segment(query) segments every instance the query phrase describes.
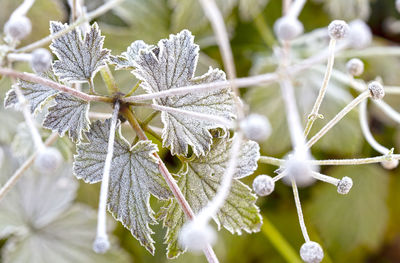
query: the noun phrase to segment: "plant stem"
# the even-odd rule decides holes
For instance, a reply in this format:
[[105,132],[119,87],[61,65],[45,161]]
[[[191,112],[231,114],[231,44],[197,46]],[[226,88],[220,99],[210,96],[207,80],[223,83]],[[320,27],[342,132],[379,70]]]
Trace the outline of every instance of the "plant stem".
[[264,215],[263,218],[263,224],[261,230],[264,235],[268,238],[274,247],[278,250],[281,255],[287,262],[292,263],[302,263],[303,261],[298,257],[298,253],[294,250],[287,240],[283,237],[275,226],[270,222],[268,218]]
[[337,186],[340,180],[336,178],[329,176],[316,172],[312,172],[311,175],[311,176],[318,180],[329,183],[333,185]]
[[117,86],[114,78],[112,74],[108,65],[106,65],[100,69],[100,73],[107,88],[110,95],[112,95],[118,92],[119,92],[119,90]]
[[286,160],[275,158],[276,157],[264,156],[260,156],[259,160],[258,161],[262,163],[271,164],[277,166],[281,166],[285,161]]
[[254,18],[254,23],[257,29],[265,44],[271,48],[276,45],[277,42],[272,33],[264,18],[262,13],[261,13]]
[[16,52],[29,52],[33,50],[41,47],[45,45],[50,43],[51,41],[60,37],[70,32],[76,28],[78,26],[85,22],[91,21],[93,19],[105,13],[116,6],[116,5],[120,4],[123,0],[112,0],[107,2],[98,8],[84,16],[82,16],[78,19],[72,24],[68,27],[54,34],[48,36],[42,39],[28,45],[24,47],[17,49]]
[[[4,197],[12,188],[17,182],[24,173],[34,162],[40,150],[36,150],[18,169],[8,180],[2,187],[0,190],[0,202]],[[44,144],[45,146],[49,146],[53,144],[56,140],[58,138],[58,134],[56,133],[52,133],[45,142]]]
[[303,236],[305,240],[305,242],[309,242],[310,240],[305,223],[300,201],[298,190],[296,183],[296,181],[293,176],[290,177],[291,181],[293,192],[294,197],[297,211],[300,225]]
[[132,95],[132,93],[133,95],[135,91],[139,88],[142,81],[139,80],[135,85],[124,97],[128,97]]
[[106,97],[102,96],[90,95],[77,90],[58,83],[45,78],[43,78],[31,73],[24,73],[20,72],[10,69],[0,67],[0,75],[11,76],[9,77],[20,79],[26,81],[43,85],[47,87],[67,93],[73,96],[81,99],[87,101],[93,101],[112,102],[113,98]]

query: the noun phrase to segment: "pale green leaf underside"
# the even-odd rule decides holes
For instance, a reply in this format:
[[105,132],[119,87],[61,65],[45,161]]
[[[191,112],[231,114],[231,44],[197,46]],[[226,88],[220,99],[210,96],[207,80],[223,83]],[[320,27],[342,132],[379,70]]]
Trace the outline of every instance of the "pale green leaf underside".
[[[170,35],[169,39],[159,40],[158,47],[151,50],[147,49],[143,49],[139,51],[139,55],[135,61],[135,69],[133,72],[137,78],[143,81],[141,85],[148,93],[155,92],[192,85],[226,80],[224,72],[220,70],[210,68],[208,72],[202,76],[194,78],[194,74],[197,63],[199,49],[197,45],[193,43],[194,38],[189,31],[185,30],[176,35]],[[191,146],[196,156],[203,155],[208,151],[212,141],[212,137],[208,130],[222,125],[212,121],[197,120],[184,114],[163,112],[161,118],[164,125],[162,136],[164,147],[170,147],[172,154],[188,155],[188,146]],[[185,95],[167,97],[154,100],[157,104],[189,111],[222,117],[230,120],[234,118],[235,111],[234,107],[233,94],[227,89],[222,89],[217,91],[199,92],[192,93]]]
[[[205,157],[196,158],[185,164],[179,175],[178,184],[189,204],[195,213],[198,213],[215,195],[217,191],[229,158],[229,151],[232,141],[225,138],[215,140],[209,153]],[[231,189],[227,199],[224,205],[220,210],[214,220],[232,233],[253,232],[259,231],[262,221],[259,209],[255,204],[256,196],[252,193],[251,189],[237,179],[233,179]],[[165,213],[164,224],[168,228],[164,243],[168,244],[167,253],[168,257],[172,258],[177,256],[183,252],[177,242],[180,229],[185,222],[186,218],[182,210],[174,199],[167,208]],[[235,178],[241,178],[250,175],[257,167],[257,161],[259,157],[259,148],[256,142],[248,141],[242,144],[238,165],[238,169]]]
[[[82,35],[79,29],[75,29],[68,33],[52,41],[51,47],[52,51],[56,54],[59,60],[58,60],[53,63],[53,69],[55,73],[60,79],[61,81],[78,82],[88,81],[93,78],[94,74],[98,71],[100,67],[104,65],[109,56],[110,51],[103,48],[104,37],[102,36],[97,24],[98,23],[94,23],[86,34],[84,39],[82,39]],[[52,21],[50,24],[50,29],[52,35],[68,27],[68,25]]]
[[90,104],[88,102],[65,93],[60,93],[56,95],[55,100],[56,104],[48,109],[48,113],[45,118],[43,122],[43,127],[50,129],[55,132],[62,136],[68,131],[69,137],[75,141],[79,141],[82,136],[82,131],[88,131],[90,122],[88,115]]
[[[108,204],[108,208],[117,220],[123,223],[124,226],[129,229],[135,238],[152,253],[154,253],[154,242],[151,237],[152,231],[148,225],[156,224],[153,214],[155,214],[149,205],[150,193],[158,198],[165,199],[170,197],[171,193],[164,180],[159,173],[157,160],[153,155],[157,150],[157,146],[149,141],[140,141],[131,147],[118,131],[114,146],[114,153],[111,166]],[[92,124],[90,132],[86,133],[89,143],[84,143],[78,144],[77,149],[78,154],[75,157],[74,168],[74,172],[77,177],[89,183],[95,183],[101,181],[107,149],[110,126],[110,120],[108,119],[103,123],[99,121]]]

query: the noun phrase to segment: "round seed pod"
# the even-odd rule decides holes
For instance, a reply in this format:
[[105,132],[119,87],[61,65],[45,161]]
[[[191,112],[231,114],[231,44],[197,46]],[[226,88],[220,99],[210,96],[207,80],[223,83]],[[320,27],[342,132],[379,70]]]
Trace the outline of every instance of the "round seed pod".
[[244,134],[248,139],[256,141],[262,141],[268,138],[271,132],[271,128],[270,124],[268,120],[265,116],[258,114],[250,114],[250,115],[245,118],[245,119],[241,121],[240,126]]
[[321,247],[318,243],[311,241],[310,241],[303,244],[300,249],[300,255],[303,261],[307,263],[317,263],[321,262],[324,256],[324,255],[323,251]]
[[265,196],[269,195],[273,192],[275,185],[273,178],[267,175],[259,175],[254,179],[253,184],[253,189],[257,195],[261,196]]
[[399,162],[400,161],[396,159],[392,159],[394,160],[386,161],[381,162],[382,167],[385,169],[390,170],[394,169],[398,166]]
[[364,69],[364,64],[361,60],[357,58],[354,58],[350,60],[346,63],[346,68],[349,74],[353,76],[359,76],[363,73]]
[[30,63],[32,68],[35,72],[40,73],[47,71],[50,68],[52,60],[52,56],[48,50],[43,48],[39,48],[32,52],[32,57]]
[[298,19],[291,17],[285,16],[280,18],[275,22],[274,26],[274,30],[276,35],[280,40],[287,41],[291,40],[297,37],[302,34],[304,29],[302,24]]
[[383,86],[377,81],[373,81],[368,84],[368,88],[370,92],[372,99],[376,100],[380,100],[381,99],[385,96],[385,92]]
[[62,160],[62,157],[59,151],[55,148],[51,147],[52,148],[45,148],[44,150],[40,151],[37,157],[36,158],[34,165],[37,171],[45,174],[49,174],[54,173],[61,164]]
[[337,191],[338,193],[343,195],[348,194],[351,189],[353,185],[353,183],[352,178],[344,176],[339,182],[337,186]]
[[349,32],[349,27],[347,23],[345,21],[341,20],[335,20],[331,22],[328,27],[328,33],[331,38],[334,39],[338,40],[346,38]]
[[349,35],[349,42],[351,46],[351,47],[359,49],[364,48],[370,45],[372,41],[372,33],[368,25],[363,21],[358,19],[353,21],[349,23],[350,30]]
[[182,228],[178,238],[178,241],[181,247],[193,252],[201,252],[209,244],[213,244],[216,240],[216,234],[213,228],[207,224],[204,224],[197,222],[192,221],[185,224]]
[[30,20],[25,16],[20,16],[18,17],[14,17],[7,21],[4,26],[4,33],[12,38],[16,40],[21,40],[28,36],[31,33],[32,27]]
[[93,251],[99,254],[103,254],[107,252],[110,247],[110,243],[108,237],[106,236],[97,236],[94,242],[93,243]]

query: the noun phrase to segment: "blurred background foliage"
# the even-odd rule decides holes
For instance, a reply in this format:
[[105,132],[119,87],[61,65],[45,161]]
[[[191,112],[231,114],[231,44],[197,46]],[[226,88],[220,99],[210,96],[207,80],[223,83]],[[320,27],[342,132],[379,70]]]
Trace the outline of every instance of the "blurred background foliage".
[[[0,217],[2,262],[29,262],[41,249],[34,242],[49,242],[44,258],[34,262],[205,262],[204,256],[187,254],[173,260],[166,259],[163,241],[165,231],[160,225],[154,226],[157,252],[152,256],[118,223],[114,223],[114,249],[104,257],[96,256],[90,249],[95,227],[94,212],[97,208],[99,185],[89,185],[72,180],[69,187],[56,192],[44,189],[42,195],[34,193],[43,182],[28,181],[28,176],[35,176],[35,171],[29,171],[17,188],[30,189],[29,192],[14,190],[1,204]],[[327,254],[323,262],[400,262],[400,181],[399,168],[387,172],[377,164],[354,167],[322,167],[321,172],[339,178],[346,176],[353,178],[354,186],[349,195],[339,196],[331,185],[317,183],[300,191],[306,221],[312,240],[319,241]],[[197,73],[202,74],[211,66],[221,67],[221,59],[212,30],[197,0],[127,0],[119,7],[97,19],[106,38],[105,45],[115,55],[125,51],[131,42],[140,39],[155,45],[158,40],[186,28],[192,31],[201,50]],[[215,250],[222,262],[299,262],[298,251],[303,242],[291,189],[279,182],[273,195],[258,200],[265,222],[261,232],[254,234],[232,235],[223,229],[219,234]],[[273,48],[277,43],[272,32],[273,23],[281,14],[281,0],[218,0],[218,4],[224,15],[229,31],[239,77],[275,71],[277,59],[273,54]],[[293,43],[293,55],[295,59],[308,57],[327,47],[328,39],[312,33],[315,29],[327,26],[332,19],[352,20],[358,18],[367,21],[374,34],[374,46],[399,45],[400,29],[395,23],[400,16],[395,10],[393,0],[309,0],[299,18],[305,26],[306,36]],[[291,149],[280,91],[276,84],[241,90],[244,100],[248,105],[249,111],[264,114],[269,117],[273,128],[273,135],[261,145],[262,154],[282,157]],[[354,110],[312,148],[315,159],[368,157],[379,155],[365,142],[359,127],[357,110]],[[0,176],[2,183],[15,170],[16,164],[32,151],[30,139],[18,113],[2,108],[0,112],[0,141],[4,158]],[[59,0],[37,0],[28,15],[33,23],[33,33],[21,45],[40,39],[48,34],[49,20],[68,21],[70,11],[66,2]],[[322,82],[324,65],[322,63],[295,78],[295,83],[299,109],[305,121]],[[389,85],[400,84],[400,59],[396,57],[384,57],[364,56],[361,49],[358,53],[365,63],[366,71],[361,78],[368,81],[379,76]],[[350,88],[332,78],[322,109],[325,119],[316,121],[313,134],[352,99],[355,94]],[[370,110],[371,130],[379,142],[389,147],[400,148],[400,127],[371,105]],[[129,72],[117,71],[114,75],[121,89],[127,92],[137,82]],[[0,29],[21,0],[1,0]],[[55,143],[70,163],[75,147],[66,137]],[[255,174],[244,180],[249,186],[255,176],[262,173],[273,174],[275,167],[261,164]],[[46,204],[43,199],[52,199],[61,193],[70,201],[61,208],[54,204]],[[172,172],[177,171],[179,163],[164,150],[160,151]],[[343,71],[346,60],[353,56],[351,50],[336,59],[334,68]],[[37,211],[41,211],[46,219],[39,231],[35,228]],[[400,111],[400,98],[388,96],[385,100]],[[103,4],[102,0],[87,0],[87,9],[91,10]],[[0,84],[2,100],[10,85],[10,81],[3,79]],[[109,108],[93,105],[93,111],[110,112]],[[18,70],[31,71],[26,64],[16,64]],[[101,79],[96,78],[96,90],[104,89]],[[145,110],[139,112],[139,118],[145,118],[149,112]],[[50,237],[56,238],[56,243],[42,240]],[[161,126],[156,118],[152,125]],[[6,228],[13,221],[14,229]],[[42,118],[46,108],[36,118]],[[125,134],[132,134],[128,129],[124,129]],[[153,200],[155,209],[160,205]],[[27,236],[23,230],[33,232]],[[43,136],[48,136],[49,132],[43,131]],[[55,254],[47,255],[54,248]]]

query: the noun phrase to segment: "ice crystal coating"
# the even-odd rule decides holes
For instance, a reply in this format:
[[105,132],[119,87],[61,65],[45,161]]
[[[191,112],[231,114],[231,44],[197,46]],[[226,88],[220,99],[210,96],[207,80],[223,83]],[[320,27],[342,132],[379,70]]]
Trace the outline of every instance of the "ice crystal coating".
[[[149,93],[187,86],[226,80],[225,73],[218,69],[212,69],[211,67],[207,73],[199,77],[194,77],[194,74],[198,59],[199,47],[193,42],[194,38],[190,31],[184,30],[176,35],[170,35],[169,39],[164,39],[160,40],[157,47],[152,49],[141,49],[138,56],[134,62],[135,69],[133,72],[137,78],[143,81],[141,86]],[[196,156],[203,155],[208,151],[212,142],[212,136],[208,130],[221,127],[226,128],[216,122],[197,119],[186,115],[182,113],[175,113],[161,112],[161,119],[164,125],[162,134],[163,144],[164,147],[170,147],[172,154],[188,155],[188,145],[192,146],[193,151]],[[233,97],[233,93],[228,89],[218,89],[220,90],[192,92],[185,95],[172,96],[155,99],[154,103],[165,106],[188,111],[226,118],[228,120],[232,120],[235,116],[235,110]]]
[[79,141],[82,136],[82,131],[88,131],[90,122],[88,116],[88,114],[90,105],[89,102],[83,100],[75,97],[66,93],[58,93],[55,97],[56,104],[48,109],[48,113],[45,118],[43,122],[43,127],[48,128],[52,130],[62,136],[68,131],[69,137],[75,141]]
[[[257,161],[259,158],[259,147],[257,143],[250,141],[242,143],[237,164],[238,165],[231,187],[229,194],[223,206],[213,219],[217,222],[218,227],[222,226],[232,233],[253,232],[259,231],[261,224],[261,219],[258,208],[255,204],[256,196],[252,194],[250,188],[238,180],[253,173],[257,167]],[[198,213],[215,196],[227,166],[229,159],[229,152],[233,141],[227,137],[213,139],[214,141],[209,152],[204,156],[196,157],[192,158],[185,163],[179,173],[178,185],[195,214]],[[168,228],[164,242],[168,244],[167,250],[167,254],[169,258],[177,257],[182,252],[182,248],[178,244],[178,235],[181,228],[187,220],[181,208],[174,198],[166,209],[165,207],[164,220],[164,225]]]
[[109,250],[110,246],[110,244],[109,240],[107,236],[103,237],[104,236],[98,236],[100,237],[96,237],[95,241],[93,243],[93,249],[96,253],[100,254],[104,254],[105,253]]
[[122,69],[133,69],[135,66],[135,60],[137,60],[139,56],[139,51],[143,49],[150,49],[151,47],[141,40],[138,40],[134,42],[128,47],[126,52],[124,52],[119,56],[110,56],[110,62],[115,65],[117,70]]
[[[50,47],[59,59],[53,63],[53,67],[55,74],[59,77],[61,81],[80,82],[88,81],[93,78],[93,77],[100,67],[104,65],[109,56],[110,51],[103,48],[104,37],[102,36],[97,24],[98,23],[94,23],[83,40],[82,35],[78,28],[60,37],[53,40]],[[67,28],[69,24],[64,24],[52,21],[50,24],[50,29],[52,35]]]
[[32,27],[31,21],[25,16],[19,16],[17,17],[13,17],[5,23],[4,28],[4,33],[12,38],[16,40],[21,40],[28,36],[31,33]]
[[256,194],[260,196],[266,196],[272,193],[274,189],[275,185],[273,178],[267,175],[259,175],[254,179],[253,184],[253,189]]
[[361,60],[357,58],[354,58],[350,60],[346,63],[346,68],[349,74],[353,76],[360,76],[364,71],[364,64]]
[[377,81],[373,81],[368,84],[368,88],[370,92],[372,99],[376,100],[380,100],[381,99],[385,96],[385,92],[383,86]]
[[30,63],[32,68],[35,72],[40,73],[44,72],[50,69],[52,60],[52,56],[48,50],[43,48],[39,48],[32,52],[32,57]]
[[[29,104],[31,112],[33,113],[41,108],[49,98],[53,96],[58,93],[58,91],[43,85],[22,80],[20,80],[14,85],[19,85],[21,91],[24,96],[27,100]],[[4,107],[7,109],[18,105],[18,99],[15,92],[14,87],[7,92],[6,97],[4,101]],[[40,76],[54,80],[55,78],[49,71],[44,74],[40,74]]]
[[349,24],[350,31],[349,32],[349,41],[350,45],[354,48],[358,48],[359,49],[364,48],[370,45],[372,41],[372,34],[371,30],[367,24],[363,21],[358,19],[351,22]]
[[59,151],[55,148],[51,147],[47,147],[40,151],[35,160],[35,167],[38,172],[41,172],[46,174],[50,174],[54,173],[61,164],[62,160],[62,157]]
[[[171,193],[164,179],[159,173],[157,160],[153,154],[157,151],[157,146],[149,141],[139,141],[132,147],[120,133],[120,125],[118,124],[114,146],[114,153],[111,164],[108,206],[108,210],[112,213],[116,220],[120,221],[131,233],[149,252],[154,253],[154,242],[151,237],[152,231],[149,226],[155,224],[154,213],[149,204],[150,194],[160,199],[167,199],[171,197]],[[97,121],[92,124],[89,132],[85,133],[89,143],[81,143],[77,145],[77,155],[74,156],[74,173],[78,179],[82,179],[88,183],[96,183],[101,181],[103,172],[105,158],[107,154],[107,148],[111,122],[108,118],[104,123]]]
[[353,185],[353,182],[351,178],[346,176],[339,181],[339,182],[337,186],[337,192],[340,194],[344,194],[342,195],[348,194],[351,189]]
[[305,261],[307,263],[317,263],[321,262],[324,256],[323,250],[322,250],[321,246],[317,243],[312,241],[308,241],[301,246],[300,251],[300,255],[303,261]]
[[347,23],[345,21],[341,20],[335,20],[331,22],[328,27],[328,33],[331,38],[334,39],[338,40],[343,39],[347,37],[349,31],[349,27]]
[[178,240],[181,247],[190,251],[195,252],[200,252],[207,247],[208,244],[213,245],[216,240],[216,234],[214,229],[210,225],[206,224],[202,224],[195,221],[185,223],[180,232]]
[[394,160],[386,161],[381,162],[382,167],[388,170],[390,170],[394,169],[398,166],[399,162],[399,160],[397,159],[392,159]]
[[271,132],[271,126],[268,120],[265,116],[258,114],[250,114],[250,115],[245,118],[245,119],[241,121],[240,126],[243,131],[245,135],[248,139],[260,142],[265,140],[266,139],[267,139]]
[[302,23],[296,18],[294,18],[290,16],[285,16],[280,18],[275,22],[274,27],[274,31],[277,36],[280,40],[288,41],[293,39],[297,37],[303,33],[303,28],[304,30]]

